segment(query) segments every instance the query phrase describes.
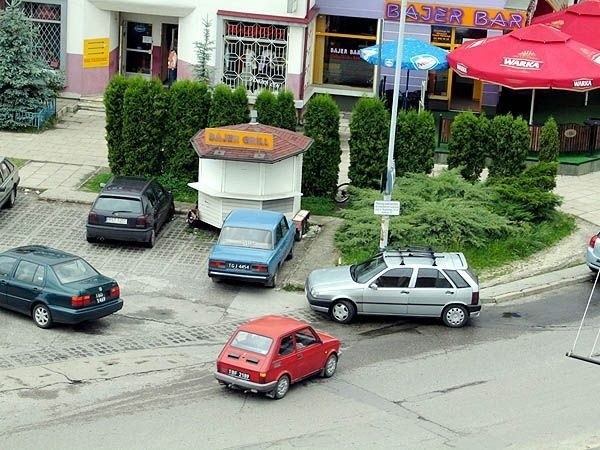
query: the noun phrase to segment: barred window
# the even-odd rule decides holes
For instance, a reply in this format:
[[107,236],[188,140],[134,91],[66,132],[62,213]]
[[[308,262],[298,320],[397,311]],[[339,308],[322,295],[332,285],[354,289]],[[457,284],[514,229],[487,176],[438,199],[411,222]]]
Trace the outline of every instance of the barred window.
[[242,84],[249,92],[253,93],[265,88],[277,91],[285,88],[287,69],[287,40],[288,30],[286,26],[232,21],[226,21],[224,37],[223,82],[234,88]]
[[61,32],[63,25],[63,21],[66,15],[62,3],[49,3],[23,2],[22,5],[24,13],[31,21],[39,36],[39,41],[35,50],[38,56],[47,63],[50,68],[57,69],[61,68],[61,61],[65,61],[61,44]]

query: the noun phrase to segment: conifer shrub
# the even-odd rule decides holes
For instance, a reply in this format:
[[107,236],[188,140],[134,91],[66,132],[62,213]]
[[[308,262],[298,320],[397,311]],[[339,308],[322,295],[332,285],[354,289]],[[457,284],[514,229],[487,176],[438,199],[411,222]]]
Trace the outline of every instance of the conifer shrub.
[[434,159],[436,144],[436,129],[434,117],[430,112],[425,110],[419,113],[414,110],[401,111],[398,116],[395,140],[395,154],[396,176],[402,176],[408,173],[423,173],[427,174],[431,172],[434,166]]
[[448,167],[451,169],[456,168],[460,168],[460,173],[466,180],[473,181],[478,180],[481,173],[485,166],[485,159],[488,149],[486,145],[489,141],[488,137],[490,132],[489,127],[489,121],[484,115],[476,116],[472,111],[466,111],[457,115],[452,124],[450,139],[448,145]]
[[235,122],[232,116],[232,111],[234,110],[233,99],[233,94],[231,88],[224,84],[219,84],[214,88],[212,96],[212,103],[210,108],[208,126],[212,128],[217,127],[234,124]]
[[350,124],[350,137],[349,141],[350,155],[349,177],[352,181],[353,186],[365,188],[379,188],[382,174],[385,170],[387,163],[390,121],[389,113],[383,101],[377,98],[362,97],[356,104],[352,112]]
[[292,131],[296,131],[298,122],[297,110],[294,101],[294,96],[292,92],[288,90],[280,90],[277,96],[277,108],[279,113],[279,117],[277,125],[278,127]]
[[239,124],[246,123],[250,122],[250,116],[249,103],[246,88],[242,85],[238,85],[233,91],[231,95],[232,106],[231,117],[231,124]]
[[262,124],[279,127],[279,113],[277,101],[277,98],[273,92],[265,89],[260,92],[257,96],[254,107],[257,112],[257,121]]
[[525,167],[525,162],[530,146],[530,138],[529,127],[526,121],[521,117],[514,118],[511,114],[495,116],[491,123],[491,135],[493,140],[493,144],[490,149],[492,162],[489,168],[489,177],[515,177],[522,173]]
[[113,174],[121,174],[125,165],[125,155],[123,151],[122,140],[123,114],[124,95],[128,85],[129,78],[121,75],[116,75],[110,81],[105,90],[103,100],[105,109],[106,125],[106,137],[108,152],[108,160],[110,169]]
[[341,160],[341,152],[339,132],[339,123],[340,115],[339,108],[330,95],[318,94],[310,99],[306,106],[306,110],[304,114],[304,134],[315,141],[304,155],[303,162],[302,191],[305,196],[329,196],[335,191],[338,179],[339,167]]
[[552,162],[558,160],[560,149],[560,143],[558,126],[554,118],[551,115],[547,120],[542,128],[540,139],[539,152],[539,162]]

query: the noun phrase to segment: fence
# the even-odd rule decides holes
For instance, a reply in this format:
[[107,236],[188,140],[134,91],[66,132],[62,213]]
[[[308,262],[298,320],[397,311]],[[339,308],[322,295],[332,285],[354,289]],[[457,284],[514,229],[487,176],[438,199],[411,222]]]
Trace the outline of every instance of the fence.
[[[592,153],[600,150],[600,134],[599,130],[600,122],[590,121],[594,123],[584,125],[575,123],[561,124],[559,126],[560,154]],[[450,137],[453,118],[440,116],[438,126],[438,138],[439,144],[448,144]],[[531,140],[530,143],[530,153],[538,153],[541,137],[542,125],[530,125],[529,128]]]
[[46,106],[39,111],[34,113],[30,112],[24,112],[16,111],[14,114],[14,120],[20,124],[26,127],[34,127],[38,129],[42,127],[46,122],[48,120],[56,114],[56,99],[52,99],[47,102]]

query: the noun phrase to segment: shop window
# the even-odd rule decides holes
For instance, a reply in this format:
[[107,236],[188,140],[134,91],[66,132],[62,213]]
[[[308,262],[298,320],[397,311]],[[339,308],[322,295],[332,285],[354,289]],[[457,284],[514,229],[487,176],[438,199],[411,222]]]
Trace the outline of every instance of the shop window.
[[375,68],[360,58],[359,49],[376,44],[377,19],[367,19],[333,16],[319,16],[317,20],[313,82],[317,84],[329,84],[365,88],[372,88],[374,80]]
[[225,21],[223,67],[223,82],[234,88],[243,85],[250,93],[266,88],[276,91],[285,88],[287,69],[287,50],[288,46],[287,39],[288,32],[287,27],[275,25],[244,22]]
[[65,55],[64,46],[62,43],[62,32],[65,26],[66,15],[63,14],[64,6],[64,1],[54,3],[46,2],[30,2],[22,2],[23,11],[31,22],[39,37],[39,44],[36,49],[37,55],[47,63],[50,68],[57,69],[61,68],[61,61],[65,61]]

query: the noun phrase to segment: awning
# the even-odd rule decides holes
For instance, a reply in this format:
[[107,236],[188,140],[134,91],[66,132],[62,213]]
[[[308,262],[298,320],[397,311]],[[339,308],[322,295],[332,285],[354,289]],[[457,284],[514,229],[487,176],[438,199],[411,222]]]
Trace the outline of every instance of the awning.
[[193,0],[88,0],[96,7],[103,10],[155,15],[159,15],[175,17],[184,17],[190,14],[197,6],[198,2]]

